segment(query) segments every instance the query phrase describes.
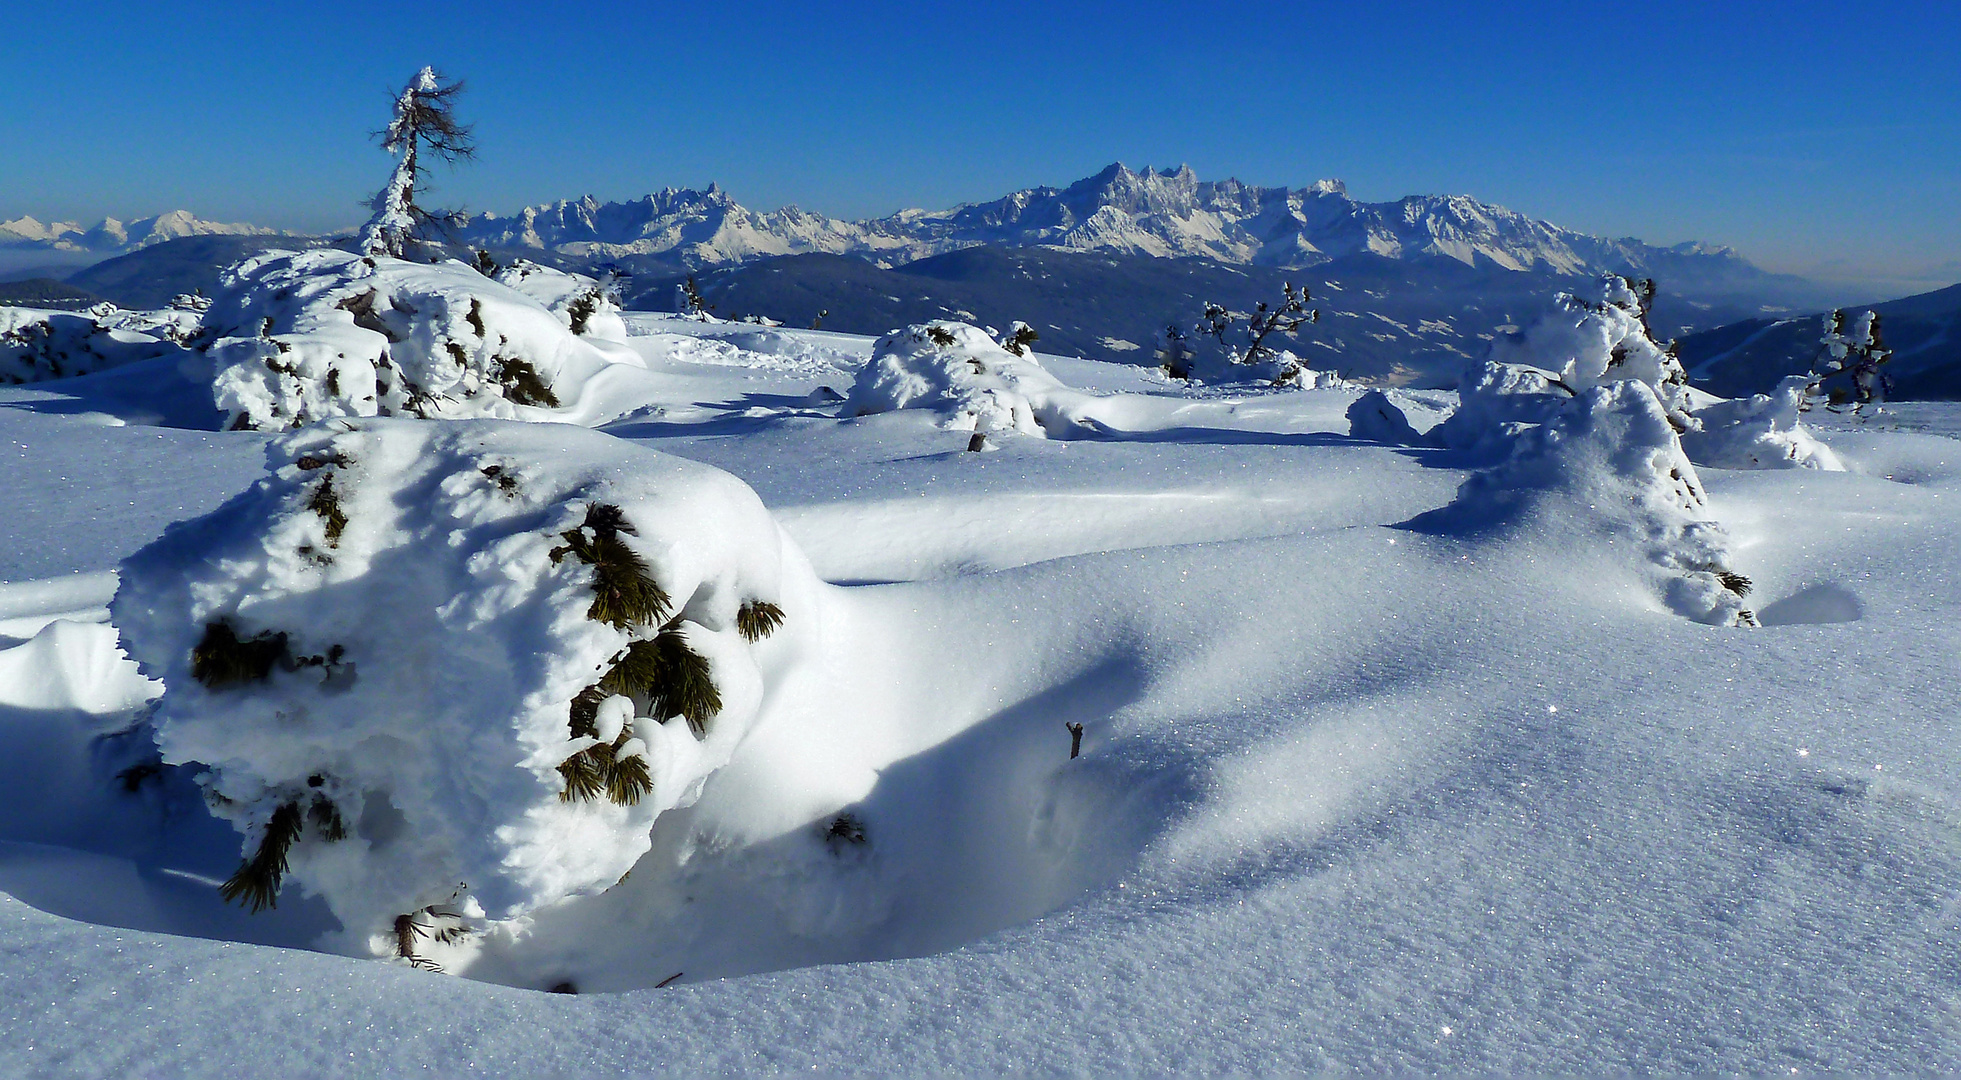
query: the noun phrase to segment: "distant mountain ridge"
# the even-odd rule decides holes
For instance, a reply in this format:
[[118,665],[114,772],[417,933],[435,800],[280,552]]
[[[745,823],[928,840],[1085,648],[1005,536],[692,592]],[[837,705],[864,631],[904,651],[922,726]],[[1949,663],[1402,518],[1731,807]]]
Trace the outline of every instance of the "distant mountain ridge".
[[683,270],[714,269],[779,255],[856,254],[883,268],[980,245],[1211,259],[1232,265],[1307,268],[1361,252],[1397,259],[1440,255],[1468,265],[1579,276],[1615,272],[1655,276],[1688,292],[1761,295],[1769,302],[1802,306],[1816,303],[1816,287],[1798,278],[1764,272],[1729,248],[1692,242],[1665,247],[1583,234],[1465,196],[1414,196],[1381,204],[1355,200],[1339,180],[1324,180],[1304,188],[1256,187],[1235,180],[1201,181],[1190,167],[1139,172],[1118,163],[1064,188],[1038,187],[943,211],[907,210],[876,220],[846,221],[792,207],[762,213],[742,206],[714,184],[704,191],[670,188],[626,203],[601,203],[591,197],[530,207],[510,216],[472,216],[459,232],[461,241],[486,247],[538,249],[601,259],[641,256]]
[[277,230],[247,224],[204,221],[187,210],[177,210],[127,222],[108,217],[88,228],[74,222],[43,223],[28,215],[0,223],[0,248],[87,253],[111,257],[172,240],[195,236],[218,235],[245,236],[278,234]]

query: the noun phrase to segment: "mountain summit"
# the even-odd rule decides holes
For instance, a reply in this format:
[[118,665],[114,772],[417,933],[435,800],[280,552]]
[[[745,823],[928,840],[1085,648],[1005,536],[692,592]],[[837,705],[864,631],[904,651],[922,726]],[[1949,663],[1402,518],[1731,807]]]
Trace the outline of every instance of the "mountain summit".
[[86,228],[76,222],[58,222],[46,224],[27,216],[0,223],[0,248],[9,248],[95,254],[106,258],[184,237],[215,235],[272,235],[277,231],[252,225],[205,221],[182,209],[125,223],[112,217]]
[[907,210],[879,219],[846,222],[796,208],[761,213],[741,206],[714,184],[704,191],[669,188],[627,203],[600,203],[590,197],[528,208],[513,216],[480,215],[463,227],[462,240],[484,246],[545,249],[591,257],[653,256],[690,270],[738,264],[769,256],[808,253],[853,254],[887,267],[980,244],[1210,259],[1230,264],[1301,268],[1364,252],[1395,259],[1438,255],[1470,265],[1571,274],[1678,272],[1686,260],[1748,272],[1753,269],[1730,249],[1690,242],[1670,248],[1587,235],[1465,196],[1413,196],[1383,204],[1355,200],[1340,180],[1326,180],[1301,188],[1251,186],[1234,179],[1202,181],[1189,166],[1139,172],[1117,163],[1063,188],[1039,187],[943,211]]

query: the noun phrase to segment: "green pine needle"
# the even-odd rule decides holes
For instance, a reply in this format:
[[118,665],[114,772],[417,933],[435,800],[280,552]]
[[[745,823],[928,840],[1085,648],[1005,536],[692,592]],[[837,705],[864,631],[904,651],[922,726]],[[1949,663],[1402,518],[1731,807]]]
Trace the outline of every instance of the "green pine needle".
[[509,358],[502,361],[500,367],[500,379],[506,398],[516,404],[552,408],[560,407],[559,400],[531,363],[523,359]]
[[288,866],[288,853],[301,834],[302,817],[299,805],[294,801],[279,806],[273,813],[266,827],[257,851],[250,859],[243,861],[238,869],[219,889],[220,896],[228,902],[237,901],[245,903],[254,914],[263,908],[276,907],[276,898]]
[[555,563],[569,553],[595,568],[592,585],[595,598],[587,617],[623,629],[632,625],[658,625],[666,616],[671,599],[654,579],[647,564],[620,539],[618,534],[637,535],[618,506],[597,503],[589,507],[584,525],[560,534],[567,543],[550,551],[550,556]]
[[349,520],[341,508],[337,494],[333,491],[333,477],[330,473],[324,478],[320,487],[315,490],[309,501],[307,508],[321,517],[324,523],[327,542],[330,547],[336,547]]
[[705,737],[709,721],[722,709],[722,701],[707,660],[689,647],[680,632],[670,629],[661,632],[653,641],[660,676],[648,684],[649,714],[663,719],[677,715],[685,717],[696,738]]
[[309,807],[308,817],[321,839],[330,842],[338,842],[346,838],[347,833],[344,821],[336,805],[324,796],[316,796]]
[[741,605],[736,615],[736,627],[741,636],[753,643],[770,634],[783,622],[784,612],[780,606],[767,601],[751,600]]

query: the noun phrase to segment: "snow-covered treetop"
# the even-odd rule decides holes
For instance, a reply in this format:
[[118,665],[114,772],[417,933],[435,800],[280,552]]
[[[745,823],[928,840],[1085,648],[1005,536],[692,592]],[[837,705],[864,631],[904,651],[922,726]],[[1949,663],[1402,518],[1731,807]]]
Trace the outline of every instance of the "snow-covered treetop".
[[449,220],[449,215],[431,212],[416,202],[416,191],[425,168],[420,161],[420,151],[425,149],[451,162],[475,156],[469,127],[457,123],[453,111],[453,98],[464,88],[462,82],[444,84],[442,75],[425,65],[396,98],[393,117],[381,135],[383,150],[400,157],[388,182],[373,199],[374,215],[361,231],[360,246],[364,254],[402,256],[425,223]]
[[1595,301],[1563,292],[1556,297],[1557,311],[1518,336],[1494,341],[1492,358],[1501,363],[1523,365],[1552,373],[1560,387],[1575,394],[1600,386],[1626,381],[1640,381],[1653,389],[1679,432],[1695,428],[1689,410],[1687,375],[1675,353],[1674,344],[1657,341],[1647,321],[1656,290],[1652,280],[1633,281],[1615,273],[1601,278],[1602,299]]

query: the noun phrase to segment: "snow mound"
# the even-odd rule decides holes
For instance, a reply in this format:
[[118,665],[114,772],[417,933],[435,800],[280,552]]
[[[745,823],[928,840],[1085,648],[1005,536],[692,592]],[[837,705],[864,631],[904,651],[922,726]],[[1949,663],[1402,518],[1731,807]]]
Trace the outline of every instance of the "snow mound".
[[923,409],[939,413],[947,430],[1046,435],[1037,413],[1048,410],[1060,397],[1078,398],[1032,356],[1017,356],[1007,351],[982,329],[963,323],[943,321],[911,326],[878,339],[869,363],[862,369],[845,400],[844,415],[855,416],[905,409]]
[[1844,465],[1831,449],[1820,442],[1803,427],[1799,419],[1810,379],[1803,374],[1787,377],[1769,394],[1716,402],[1700,408],[1695,415],[1702,429],[1682,435],[1682,445],[1694,461],[1708,466],[1736,469],[1806,468],[1824,471],[1844,471]]
[[210,808],[245,833],[245,860],[226,892],[252,906],[276,901],[283,871],[327,902],[346,929],[345,951],[406,957],[423,966],[468,961],[471,932],[517,920],[549,903],[610,888],[648,850],[655,817],[691,802],[749,733],[767,693],[795,669],[818,624],[819,582],[752,490],[728,474],[573,427],[479,422],[442,423],[373,419],[291,433],[268,446],[270,475],[210,515],[177,525],[127,561],[112,610],[128,653],[167,688],[152,722],[166,763],[201,763]]
[[1552,373],[1532,367],[1488,361],[1462,375],[1458,389],[1459,406],[1430,432],[1435,441],[1453,449],[1468,451],[1478,458],[1502,458],[1510,454],[1520,434],[1555,417],[1574,396],[1559,384]]
[[83,313],[0,306],[0,385],[26,383],[77,376],[165,356],[182,356],[181,342],[195,331],[198,315],[192,311],[130,312],[103,303]]
[[625,332],[601,315],[591,335],[573,334],[568,313],[557,313],[526,291],[489,279],[458,261],[429,264],[329,250],[268,252],[230,268],[205,320],[215,367],[214,398],[236,428],[285,429],[326,418],[403,415],[430,418],[554,419],[553,409],[570,408],[593,377],[612,365],[644,366],[637,354],[617,341]]
[[1451,407],[1433,395],[1418,396],[1407,391],[1392,388],[1368,390],[1353,402],[1346,413],[1351,437],[1396,445],[1420,446],[1433,444],[1432,432],[1450,415]]
[[1577,528],[1612,541],[1631,538],[1661,573],[1660,586],[1669,608],[1686,617],[1714,625],[1754,625],[1755,618],[1742,601],[1751,584],[1732,569],[1727,532],[1710,517],[1706,493],[1674,430],[1667,407],[1646,382],[1628,380],[1595,387],[1567,401],[1543,423],[1517,432],[1508,459],[1465,480],[1453,505],[1417,521],[1461,530],[1528,521],[1558,529]]

